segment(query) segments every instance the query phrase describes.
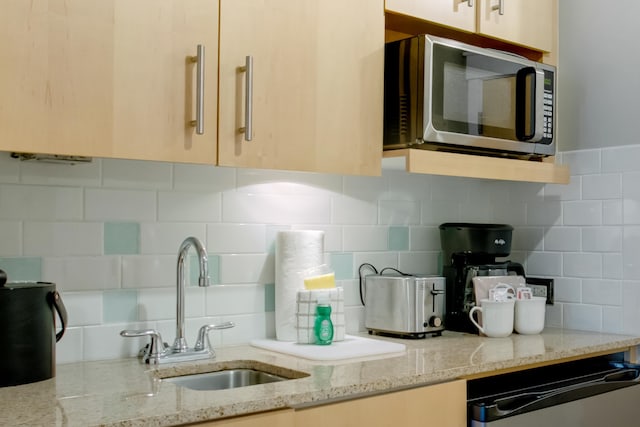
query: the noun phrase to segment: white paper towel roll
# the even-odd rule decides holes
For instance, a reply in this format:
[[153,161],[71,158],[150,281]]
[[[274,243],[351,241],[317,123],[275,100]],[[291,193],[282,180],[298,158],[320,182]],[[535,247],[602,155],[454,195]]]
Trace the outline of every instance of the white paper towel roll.
[[275,271],[275,320],[276,338],[280,341],[296,341],[297,337],[295,328],[296,322],[296,299],[298,290],[304,289],[302,271],[323,264],[324,246],[324,232],[315,230],[296,230],[292,231],[279,231],[276,238]]

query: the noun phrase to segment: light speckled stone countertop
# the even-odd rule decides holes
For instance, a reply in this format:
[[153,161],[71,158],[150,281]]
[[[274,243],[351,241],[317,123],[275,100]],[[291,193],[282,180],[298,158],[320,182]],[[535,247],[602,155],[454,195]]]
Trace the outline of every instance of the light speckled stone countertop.
[[[640,346],[640,337],[550,329],[539,335],[531,336],[513,335],[508,338],[493,339],[446,331],[443,336],[416,340],[399,340],[379,338],[401,342],[407,346],[406,352],[400,356],[350,359],[328,363],[307,360],[259,349],[246,345],[218,349],[216,360],[161,366],[157,370],[141,364],[135,359],[78,363],[58,366],[56,378],[31,384],[0,388],[0,425],[59,426],[163,426],[202,421],[280,408],[304,406],[329,400],[385,391],[473,376],[486,375],[492,372],[608,352]],[[237,360],[249,360],[303,372],[310,375],[299,379],[222,391],[193,391],[157,378],[224,367]]]

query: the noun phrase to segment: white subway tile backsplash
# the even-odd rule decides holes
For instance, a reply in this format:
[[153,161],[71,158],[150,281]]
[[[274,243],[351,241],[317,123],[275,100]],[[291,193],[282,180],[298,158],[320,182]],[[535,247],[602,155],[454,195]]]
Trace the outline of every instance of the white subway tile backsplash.
[[595,253],[563,253],[563,272],[564,276],[569,277],[594,278],[598,278],[602,277],[602,258],[601,254]]
[[342,193],[342,177],[338,175],[285,171],[253,169],[237,169],[237,191],[248,194],[275,194],[279,195],[288,194],[330,196],[335,193]]
[[148,256],[122,256],[122,288],[153,288],[175,286],[177,274],[177,256],[165,255]]
[[608,174],[604,175],[588,175],[582,177],[582,200],[597,200],[620,199],[622,192],[622,178],[621,174]]
[[426,201],[422,201],[421,212],[421,220],[423,225],[427,225],[438,226],[443,223],[448,222],[461,222],[461,210],[460,203],[454,200],[452,201],[440,201],[436,202]]
[[[387,252],[359,252],[354,254],[354,269],[357,276],[358,270],[362,264],[367,263],[372,264],[378,271],[378,272],[387,267],[398,268],[398,257],[397,253]],[[363,273],[368,274],[374,274],[371,270],[363,268]]]
[[440,251],[441,248],[440,231],[438,227],[410,227],[410,250],[415,251]]
[[98,257],[88,256],[86,257],[44,257],[42,263],[42,276],[44,280],[56,283],[59,290],[68,291],[93,291],[107,289],[114,289],[119,288],[121,284],[120,275],[120,261],[119,257],[107,256],[100,256]]
[[0,256],[10,256],[23,255],[22,223],[18,221],[2,221],[0,224],[0,247]]
[[388,227],[366,226],[346,226],[343,228],[344,238],[344,251],[362,251],[366,250],[375,251],[386,251],[388,248]]
[[220,254],[239,253],[262,253],[267,252],[266,239],[266,226],[262,224],[228,224],[211,224],[207,225],[207,248],[209,252]]
[[625,146],[621,147],[615,147],[602,149],[602,173],[621,172],[629,172],[640,171],[640,162],[637,160],[640,159],[640,146]]
[[581,225],[585,226],[594,225],[602,225],[602,201],[573,201],[571,202],[565,202],[563,206],[563,221],[564,225]]
[[[138,292],[138,320],[145,321],[172,319],[175,321],[176,317],[177,292],[175,288],[170,289],[143,289]],[[205,315],[204,288],[194,287],[186,287],[184,296],[185,308],[185,317],[202,317]]]
[[71,165],[47,163],[45,162],[24,162],[20,164],[20,182],[26,184],[58,185],[63,186],[86,186],[95,187],[100,185],[101,181],[101,159],[95,159],[90,163],[78,163]]
[[640,279],[640,226],[628,226],[624,228],[623,243],[623,277],[627,280],[636,280]]
[[402,171],[383,170],[383,176],[388,183],[386,192],[382,199],[390,198],[394,200],[406,200],[410,201],[419,200],[429,200],[431,197],[431,180],[429,175],[419,174],[413,174]]
[[623,309],[619,307],[612,307],[606,306],[602,308],[602,332],[609,333],[622,333],[623,329],[623,320],[624,316]]
[[602,331],[602,307],[593,305],[563,304],[563,327],[570,329],[592,331]]
[[220,192],[235,190],[236,184],[236,168],[217,167],[209,165],[183,164],[173,164],[173,189],[177,191],[182,191],[212,193],[222,193]]
[[153,189],[170,189],[172,185],[172,167],[171,163],[131,160],[102,159],[103,181],[103,186],[110,188]]
[[86,189],[85,194],[84,208],[85,216],[85,220],[112,221],[151,221],[156,219],[157,215],[157,201],[156,193],[152,191],[135,190]]
[[378,206],[376,200],[362,199],[346,196],[335,196],[333,199],[331,221],[332,224],[376,224],[378,219]]
[[598,174],[602,171],[600,170],[601,156],[601,150],[584,150],[580,151],[562,152],[562,163],[568,165],[572,175],[577,175]]
[[509,224],[520,229],[521,227],[526,225],[526,217],[527,207],[525,202],[515,202],[511,203],[507,201],[498,201],[493,206],[493,211],[492,222],[499,223]]
[[385,195],[387,188],[387,182],[381,177],[344,176],[343,181],[343,192],[346,197],[367,200],[377,200]]
[[603,269],[603,278],[610,279],[623,279],[623,258],[621,253],[606,253],[602,255]]
[[603,225],[616,225],[623,224],[623,204],[622,200],[605,200],[602,202],[603,210],[603,216],[602,221]]
[[581,190],[584,180],[584,178],[572,176],[570,180],[569,184],[549,184],[544,187],[544,198],[552,200],[560,200],[564,201],[569,200],[581,200]]
[[6,152],[0,152],[0,183],[17,183],[19,180],[19,169],[20,161],[16,159],[11,158],[10,153]]
[[630,199],[623,199],[623,223],[626,225],[636,225],[640,224],[640,200]]
[[95,222],[24,222],[24,254],[30,256],[65,256],[88,255],[96,256],[103,254],[103,224]]
[[562,254],[554,252],[536,252],[538,251],[530,253],[527,259],[525,269],[527,275],[536,276],[553,277],[562,275]]
[[262,285],[217,285],[206,288],[206,315],[211,316],[222,316],[238,314],[242,314],[261,313],[265,311],[265,287]]
[[[236,328],[210,333],[214,346],[245,343],[254,338],[275,337],[274,311],[273,303],[275,236],[280,229],[319,229],[325,231],[325,258],[339,269],[347,297],[347,332],[364,331],[364,310],[359,301],[358,267],[367,261],[379,269],[390,267],[413,273],[438,274],[441,270],[441,246],[438,226],[445,222],[471,221],[509,224],[515,226],[510,260],[523,263],[528,276],[552,277],[555,281],[556,305],[547,306],[546,325],[634,333],[640,330],[640,187],[640,167],[636,166],[640,146],[621,149],[587,150],[559,154],[571,167],[572,177],[569,185],[550,185],[424,175],[385,170],[382,177],[359,177],[194,165],[98,159],[82,168],[22,163],[0,156],[0,256],[12,260],[27,256],[34,261],[23,265],[41,268],[42,279],[56,282],[70,311],[71,328],[58,346],[59,363],[135,355],[146,340],[127,340],[118,335],[123,328],[157,327],[169,343],[175,336],[175,298],[177,249],[188,234],[201,238],[207,247],[218,284],[208,288],[186,287],[187,340],[192,344],[201,325],[233,319]],[[191,251],[186,276],[192,281],[193,250]],[[128,231],[137,235],[126,242],[120,242]],[[120,300],[128,305],[119,313]]]
[[0,199],[2,203],[2,209],[0,209],[0,220],[33,220],[56,221],[73,221],[82,219],[83,205],[82,188],[22,185],[2,184],[0,188]]
[[158,192],[158,221],[164,221],[187,222],[219,222],[221,218],[221,195],[216,193],[178,192]]
[[275,331],[273,327],[273,323],[269,321],[269,315],[263,312],[262,313],[244,314],[223,316],[223,322],[230,321],[235,323],[235,327],[220,331],[221,337],[221,345],[227,346],[232,345],[245,344],[254,339],[275,338]]
[[412,225],[420,223],[420,203],[416,201],[386,200],[381,200],[379,203],[379,224],[400,225]]
[[582,229],[582,250],[588,252],[621,252],[622,248],[622,227],[586,227]]
[[149,337],[131,338],[127,338],[120,336],[120,331],[127,329],[143,329],[154,328],[154,324],[141,322],[143,323],[118,324],[112,325],[90,326],[83,328],[83,358],[88,361],[95,360],[101,360],[119,358],[135,357],[138,353],[149,341]]
[[579,251],[581,246],[581,232],[580,228],[574,227],[564,227],[558,226],[556,227],[551,227],[546,230],[544,237],[544,250],[549,251],[560,251],[564,252],[573,251]]
[[63,364],[68,363],[81,362],[84,360],[83,347],[83,328],[79,327],[68,327],[60,341],[57,342],[55,350],[56,364]]
[[[140,248],[142,254],[177,254],[182,243],[186,238],[192,236],[198,238],[206,247],[206,227],[204,224],[190,223],[142,223],[140,227]],[[212,251],[207,247],[208,252]],[[192,253],[196,251],[191,249]]]
[[554,300],[558,302],[571,303],[578,303],[582,302],[582,292],[581,279],[561,277],[554,279]]
[[327,197],[302,195],[279,195],[247,194],[228,192],[222,194],[222,222],[273,224],[284,224],[288,223],[307,224],[327,224],[331,222],[331,198]]
[[544,227],[515,227],[515,228],[512,234],[512,251],[543,251],[543,245]]
[[236,284],[240,283],[249,284],[266,284],[275,282],[275,255],[260,253],[262,254],[242,254],[220,255],[220,280],[222,284]]
[[68,317],[68,326],[75,326],[98,325],[102,324],[103,320],[103,307],[102,292],[60,292],[64,304],[68,313],[73,314]]
[[591,279],[584,279],[582,282],[582,303],[587,304],[617,306],[622,305],[622,294],[621,281],[613,280]]
[[[538,201],[534,200],[527,203],[527,225],[534,226],[541,226],[562,225],[562,208],[563,204],[559,201],[550,201],[552,200]],[[568,206],[566,205],[573,202],[565,202],[564,206]]]
[[404,273],[417,274],[437,275],[440,270],[440,252],[418,252],[413,251],[409,252],[403,252],[398,254],[398,269]]

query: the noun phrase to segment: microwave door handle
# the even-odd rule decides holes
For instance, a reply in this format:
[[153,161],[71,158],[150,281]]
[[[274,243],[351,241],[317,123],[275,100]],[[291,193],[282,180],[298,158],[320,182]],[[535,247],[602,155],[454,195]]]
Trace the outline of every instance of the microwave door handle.
[[544,72],[536,69],[535,67],[526,67],[519,70],[516,75],[516,136],[518,140],[523,141],[536,142],[542,139],[544,126]]

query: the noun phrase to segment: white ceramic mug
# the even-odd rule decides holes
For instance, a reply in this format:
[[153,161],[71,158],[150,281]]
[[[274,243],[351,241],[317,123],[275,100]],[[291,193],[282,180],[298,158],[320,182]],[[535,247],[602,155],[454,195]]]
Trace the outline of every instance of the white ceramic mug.
[[530,299],[526,299],[516,300],[515,307],[515,330],[520,334],[538,334],[544,329],[546,302],[546,297],[533,297]]
[[[515,300],[511,299],[504,301],[492,301],[488,299],[482,299],[479,306],[475,306],[470,310],[469,315],[471,322],[478,328],[480,332],[489,337],[495,337],[497,338],[510,336],[514,328],[514,310]],[[482,327],[477,323],[473,315],[478,310],[482,315]]]

